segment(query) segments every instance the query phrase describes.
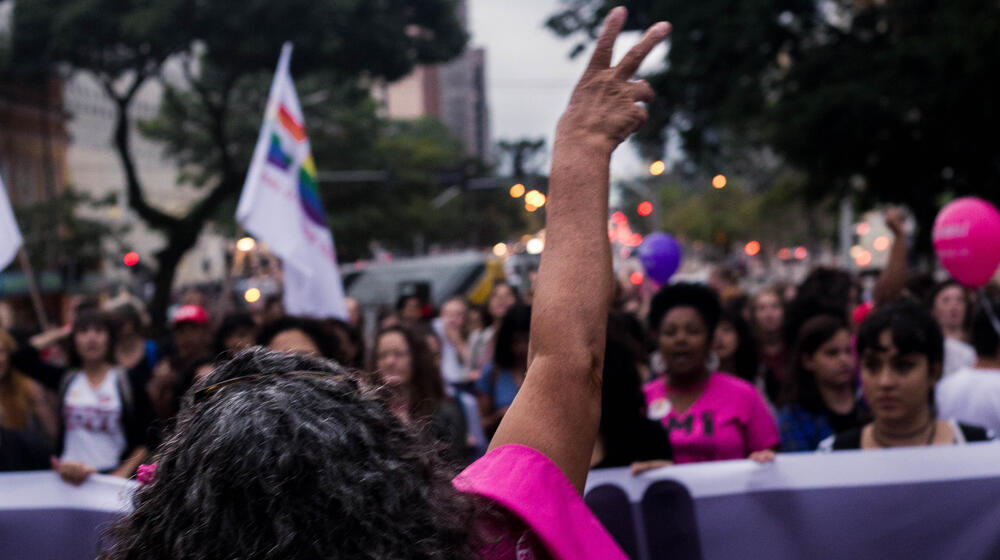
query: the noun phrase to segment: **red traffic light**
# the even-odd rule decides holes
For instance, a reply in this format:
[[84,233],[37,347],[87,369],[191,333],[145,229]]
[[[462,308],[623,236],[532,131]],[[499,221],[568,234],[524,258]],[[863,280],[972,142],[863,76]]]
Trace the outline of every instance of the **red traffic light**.
[[123,262],[127,267],[132,267],[138,264],[140,259],[138,253],[133,251],[125,254],[123,258]]
[[653,206],[651,202],[647,201],[642,201],[638,206],[637,211],[640,216],[649,216],[653,210]]

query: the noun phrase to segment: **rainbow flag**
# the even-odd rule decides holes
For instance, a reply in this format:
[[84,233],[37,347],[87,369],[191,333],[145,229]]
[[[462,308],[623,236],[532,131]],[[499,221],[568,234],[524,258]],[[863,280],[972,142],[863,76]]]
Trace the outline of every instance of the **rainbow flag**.
[[284,130],[285,130],[298,142],[304,142],[307,138],[303,124],[296,119],[283,104],[278,107],[277,117],[278,121]]
[[280,137],[276,134],[272,133],[271,140],[267,156],[267,162],[283,170],[288,170],[292,163],[291,157],[283,150]]
[[300,169],[299,174],[298,189],[301,207],[306,216],[317,225],[325,226],[325,216],[317,186],[315,165],[311,154],[307,156]]
[[327,226],[321,197],[318,188],[317,171],[306,132],[300,103],[288,68],[291,55],[291,45],[286,45],[283,49],[270,93],[263,123],[237,209],[237,219],[246,230],[268,245],[272,253],[280,258],[283,272],[283,300],[286,311],[293,315],[346,318],[347,312],[332,234]]

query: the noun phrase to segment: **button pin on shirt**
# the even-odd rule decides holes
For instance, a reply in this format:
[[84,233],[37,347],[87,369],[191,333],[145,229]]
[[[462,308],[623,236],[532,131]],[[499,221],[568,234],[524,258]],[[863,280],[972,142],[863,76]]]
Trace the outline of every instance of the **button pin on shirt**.
[[670,413],[672,406],[668,398],[659,398],[650,403],[647,413],[647,417],[651,420],[659,421],[666,417]]

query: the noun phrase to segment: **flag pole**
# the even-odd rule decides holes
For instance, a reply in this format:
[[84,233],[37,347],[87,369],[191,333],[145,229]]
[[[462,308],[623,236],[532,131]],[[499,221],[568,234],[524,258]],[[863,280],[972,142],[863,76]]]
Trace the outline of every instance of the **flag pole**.
[[44,331],[48,330],[50,326],[45,313],[39,289],[37,285],[31,264],[23,245],[18,251],[19,261],[22,269],[25,275],[31,299],[41,330]]

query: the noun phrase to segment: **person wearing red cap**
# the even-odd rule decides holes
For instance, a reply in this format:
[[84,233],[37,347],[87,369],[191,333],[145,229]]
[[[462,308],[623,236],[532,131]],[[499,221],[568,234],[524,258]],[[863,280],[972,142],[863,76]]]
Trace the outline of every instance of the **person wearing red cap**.
[[173,349],[154,369],[152,378],[149,383],[148,390],[159,418],[165,420],[171,418],[177,411],[180,398],[192,381],[192,377],[188,374],[194,364],[210,355],[212,338],[209,315],[203,307],[195,304],[184,304],[176,310],[170,321],[173,345]]

